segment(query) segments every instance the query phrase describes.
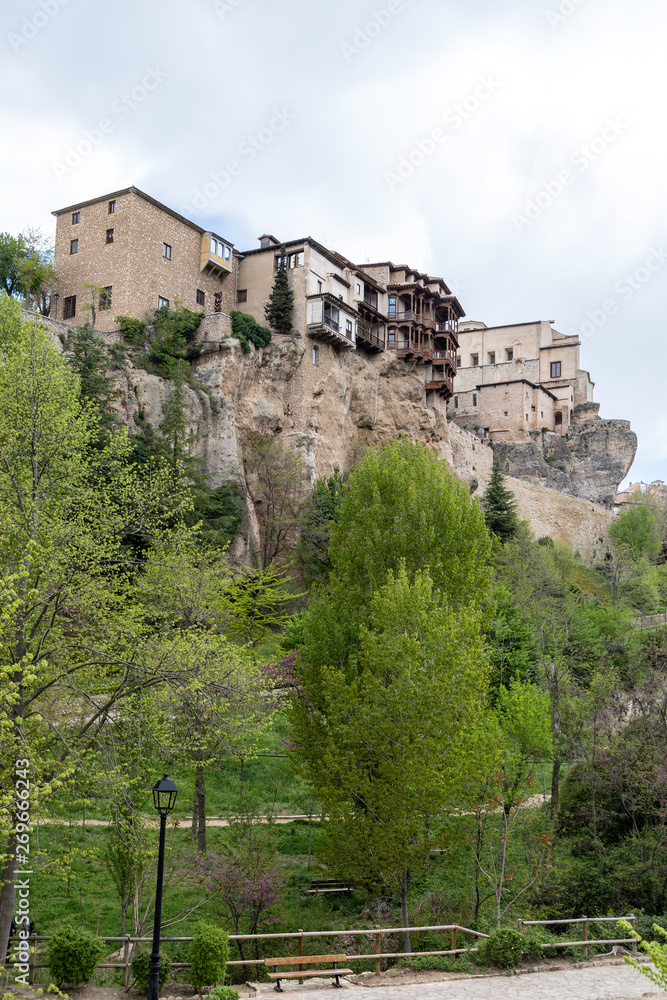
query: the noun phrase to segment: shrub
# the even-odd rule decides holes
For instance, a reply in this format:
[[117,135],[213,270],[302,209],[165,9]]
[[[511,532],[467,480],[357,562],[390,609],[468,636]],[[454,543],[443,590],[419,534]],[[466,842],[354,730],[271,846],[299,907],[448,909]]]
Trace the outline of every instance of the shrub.
[[190,955],[192,982],[196,989],[206,986],[213,986],[220,982],[224,979],[229,950],[227,933],[218,927],[199,921],[195,926],[193,938],[190,947]]
[[271,341],[271,332],[268,328],[260,326],[251,315],[238,311],[232,311],[231,314],[233,336],[239,339],[242,349],[244,353],[249,353],[250,349],[250,342],[257,348],[265,346]]
[[239,1000],[239,992],[234,987],[219,985],[210,990],[207,996],[207,1000]]
[[516,929],[505,927],[492,932],[486,944],[486,955],[491,962],[501,968],[510,968],[514,966],[521,960],[524,950],[524,939],[521,933]]
[[173,311],[166,306],[155,310],[153,320],[156,330],[151,339],[150,354],[149,358],[158,368],[161,374],[166,377],[173,377],[179,359],[184,358],[187,347],[194,337],[204,316],[204,312],[194,312],[186,308]]
[[49,943],[48,962],[50,972],[57,984],[65,984],[76,987],[90,979],[105,950],[104,945],[91,933],[83,929],[67,925],[54,933]]
[[[150,978],[150,954],[146,948],[138,948],[135,952],[131,964],[131,970],[132,976],[138,988],[144,991],[148,989]],[[160,987],[167,982],[171,971],[171,959],[168,954],[160,952],[160,967],[158,979]]]
[[461,955],[455,961],[453,956],[426,956],[409,960],[408,964],[417,971],[428,970],[434,970],[448,972],[468,972],[471,968],[471,960],[465,955]]
[[[639,943],[641,947],[648,955],[651,961],[651,965],[641,964],[636,959],[629,956],[624,956],[624,961],[636,969],[649,979],[662,990],[667,989],[667,943],[661,945],[657,940],[651,941],[646,941],[636,932],[626,920],[619,920],[618,925],[627,935]],[[667,941],[667,930],[654,923],[652,930]]]
[[146,331],[146,324],[141,320],[131,317],[122,315],[115,317],[115,322],[119,324],[122,335],[125,342],[134,346],[141,346],[145,343]]

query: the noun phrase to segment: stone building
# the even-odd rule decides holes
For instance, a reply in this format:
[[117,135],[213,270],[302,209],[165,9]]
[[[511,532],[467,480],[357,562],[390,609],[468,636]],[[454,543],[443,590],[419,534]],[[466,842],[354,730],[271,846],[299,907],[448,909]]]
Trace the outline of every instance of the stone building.
[[566,433],[572,422],[575,406],[592,402],[594,386],[587,371],[580,369],[580,342],[576,336],[566,336],[555,330],[548,320],[488,328],[484,323],[469,321],[459,325],[459,353],[453,397],[449,404],[449,412],[461,425],[481,431],[484,437],[497,441],[528,441],[531,432],[546,430]]
[[130,187],[99,197],[52,212],[57,218],[55,255],[55,267],[59,277],[54,317],[77,326],[90,317],[90,307],[94,296],[97,309],[96,328],[102,331],[117,330],[116,316],[125,315],[148,321],[159,306],[182,306],[207,313],[228,313],[233,309],[238,259],[231,242],[195,224],[135,187]]
[[[404,265],[396,266],[390,262],[356,265],[341,255],[306,237],[284,243],[290,286],[294,292],[293,326],[295,332],[310,338],[312,365],[320,364],[323,345],[330,345],[337,351],[358,350],[369,355],[389,353],[423,368],[426,391],[435,391],[446,399],[451,397],[456,370],[457,328],[464,311],[443,280],[420,273]],[[260,323],[264,323],[264,309],[269,297],[280,258],[281,242],[271,235],[262,235],[259,247],[242,253],[239,267],[237,307],[249,313]]]

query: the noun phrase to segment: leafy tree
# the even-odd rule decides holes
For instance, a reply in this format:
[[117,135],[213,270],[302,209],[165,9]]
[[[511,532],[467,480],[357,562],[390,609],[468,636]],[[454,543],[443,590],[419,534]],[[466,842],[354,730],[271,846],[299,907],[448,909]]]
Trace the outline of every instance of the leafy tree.
[[19,263],[22,255],[25,251],[25,241],[23,236],[14,237],[10,233],[4,232],[0,234],[0,280],[5,291],[10,296],[19,291],[20,283]]
[[175,360],[171,368],[171,379],[169,389],[169,395],[163,407],[163,420],[160,427],[160,432],[166,444],[170,461],[176,467],[190,458],[189,447],[193,437],[188,434],[189,421],[186,408],[187,400],[186,386],[189,373],[189,366],[187,362]]
[[[426,869],[432,848],[439,843],[439,817],[467,800],[470,767],[484,758],[479,739],[487,681],[487,663],[480,634],[481,615],[478,609],[452,609],[445,595],[434,588],[428,570],[415,572],[413,583],[402,566],[395,577],[391,572],[385,585],[377,590],[366,613],[366,624],[361,627],[353,671],[336,666],[322,669],[316,708],[310,701],[311,687],[305,687],[295,722],[296,755],[312,782],[329,818],[326,855],[331,865],[370,890],[395,893],[401,900],[403,927],[409,927],[407,896],[410,877]],[[404,931],[404,948],[410,952],[409,932]]]
[[[538,833],[538,842],[531,836],[530,821],[526,822],[526,803],[535,788],[535,772],[540,763],[551,759],[552,749],[549,696],[536,685],[514,681],[499,690],[495,713],[491,721],[496,744],[500,751],[500,767],[487,774],[480,791],[481,801],[474,810],[478,835],[473,847],[476,865],[476,882],[479,872],[486,877],[491,887],[495,904],[496,927],[500,928],[502,919],[510,907],[534,885],[538,878],[549,842],[548,835]],[[528,862],[519,871],[518,858],[510,858],[509,843],[520,839],[528,848]],[[479,888],[476,884],[476,911],[479,911]]]
[[81,396],[97,405],[100,424],[103,430],[109,430],[116,422],[112,407],[112,400],[116,397],[117,393],[109,376],[109,366],[108,357],[103,343],[91,325],[86,325],[74,328],[67,337],[66,346],[68,357],[74,370],[79,375]]
[[516,501],[512,492],[505,485],[505,479],[499,462],[495,458],[489,484],[483,495],[482,502],[487,527],[504,542],[514,537],[518,528],[518,519],[516,511]]
[[[4,700],[0,706],[0,727],[10,754],[3,758],[3,767],[19,756],[28,759],[38,786],[51,787],[67,775],[67,760],[86,754],[118,702],[142,686],[147,689],[182,671],[188,644],[147,630],[134,608],[119,602],[128,568],[121,545],[122,538],[170,524],[188,504],[186,493],[169,470],[154,468],[149,479],[127,464],[128,446],[126,433],[113,434],[101,452],[91,449],[100,427],[92,405],[82,405],[79,379],[39,324],[17,322],[18,305],[5,297],[0,298],[0,327],[11,329],[10,346],[0,367],[0,519],[4,527],[0,540],[0,580],[15,610],[3,633],[0,654]],[[5,950],[13,908],[16,844],[10,835],[5,842],[0,900],[0,950]],[[10,805],[0,813],[3,828],[14,827],[15,809]],[[7,787],[12,775],[4,773],[1,782]],[[49,725],[41,726],[46,713]]]
[[[479,609],[487,591],[489,538],[478,503],[439,459],[425,448],[400,440],[368,453],[351,476],[339,508],[339,520],[331,529],[330,554],[332,569],[326,588],[316,589],[304,619],[304,644],[295,662],[299,694],[292,703],[291,716],[298,763],[330,815],[335,815],[348,844],[338,861],[367,882],[389,885],[401,896],[405,918],[408,873],[419,868],[430,849],[427,818],[459,796],[478,707],[477,692],[486,690],[486,661],[479,634],[482,617]],[[455,775],[449,750],[455,746],[462,751]],[[454,717],[447,717],[450,707],[466,722],[461,730]],[[434,798],[427,807],[428,789]]]
[[330,557],[332,569],[326,588],[315,589],[304,622],[303,672],[314,682],[324,665],[350,669],[360,630],[375,591],[386,582],[388,571],[396,573],[403,559],[409,575],[428,566],[434,585],[454,607],[476,607],[487,595],[490,574],[487,562],[490,540],[478,502],[470,497],[468,489],[431,451],[401,438],[368,453],[350,476],[340,505],[338,522],[330,528]]
[[614,606],[629,595],[630,590],[646,577],[650,569],[650,561],[656,558],[663,548],[657,519],[648,505],[640,504],[620,513],[609,529],[609,537],[611,544],[599,566],[601,572],[608,582]]
[[280,438],[255,434],[251,436],[245,448],[243,457],[248,491],[259,523],[259,543],[256,556],[260,569],[266,569],[283,555],[288,548],[296,543],[298,532],[308,497],[309,476],[303,458],[297,450],[286,445]]
[[329,550],[329,536],[331,526],[337,522],[340,507],[345,487],[345,482],[337,467],[332,476],[319,478],[307,505],[301,527],[298,546],[298,556],[303,575],[309,583],[325,579],[330,569]]
[[281,245],[279,253],[279,260],[272,290],[265,308],[265,318],[271,329],[282,334],[289,334],[293,328],[292,316],[294,299],[294,293],[289,284],[285,246]]

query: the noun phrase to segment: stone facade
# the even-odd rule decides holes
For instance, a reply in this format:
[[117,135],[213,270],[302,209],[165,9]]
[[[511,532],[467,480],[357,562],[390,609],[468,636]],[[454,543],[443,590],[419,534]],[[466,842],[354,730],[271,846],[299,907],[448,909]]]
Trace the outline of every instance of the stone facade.
[[172,307],[184,306],[195,311],[229,313],[234,307],[237,258],[232,244],[184,218],[137,189],[132,187],[55,211],[56,221],[55,267],[58,274],[58,319],[77,326],[90,318],[92,291],[84,286],[92,284],[112,291],[101,296],[96,318],[96,328],[103,332],[116,329],[115,316],[126,315],[148,322],[163,299]]
[[580,368],[579,357],[580,341],[575,337],[562,335],[547,321],[488,328],[484,323],[470,321],[459,325],[459,360],[450,412],[464,426],[480,429],[483,436],[500,441],[527,441],[531,431],[543,429],[565,433],[572,422],[574,407],[593,401],[593,386],[588,373]]

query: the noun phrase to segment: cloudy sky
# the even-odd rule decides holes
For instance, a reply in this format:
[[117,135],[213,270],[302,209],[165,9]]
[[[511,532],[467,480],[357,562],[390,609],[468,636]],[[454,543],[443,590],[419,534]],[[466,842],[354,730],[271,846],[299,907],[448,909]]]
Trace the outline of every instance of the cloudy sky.
[[631,479],[667,479],[667,407],[664,303],[667,290],[665,68],[666,6],[658,0],[453,0],[282,0],[114,0],[14,0],[0,11],[3,139],[0,155],[0,229],[16,232],[30,225],[53,231],[52,210],[133,184],[247,250],[264,231],[286,240],[308,234],[355,260],[393,259],[444,277],[458,295],[469,317],[493,324],[550,318],[561,331],[582,335],[582,364],[591,371],[603,417],[630,419],[640,441]]

